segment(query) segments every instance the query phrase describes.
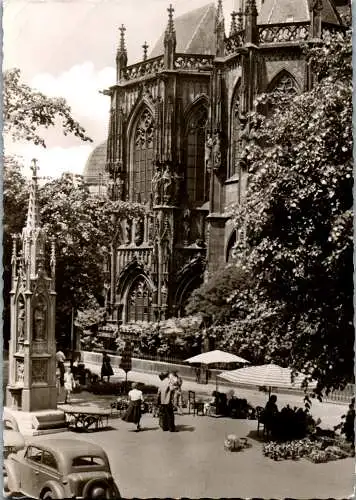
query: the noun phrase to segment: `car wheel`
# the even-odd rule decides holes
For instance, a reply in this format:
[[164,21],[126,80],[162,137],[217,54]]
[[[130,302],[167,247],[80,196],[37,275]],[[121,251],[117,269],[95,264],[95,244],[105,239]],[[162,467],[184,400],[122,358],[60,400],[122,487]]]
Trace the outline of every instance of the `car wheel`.
[[55,496],[54,496],[52,491],[46,491],[42,497],[41,495],[41,499],[44,500],[54,500],[55,498]]

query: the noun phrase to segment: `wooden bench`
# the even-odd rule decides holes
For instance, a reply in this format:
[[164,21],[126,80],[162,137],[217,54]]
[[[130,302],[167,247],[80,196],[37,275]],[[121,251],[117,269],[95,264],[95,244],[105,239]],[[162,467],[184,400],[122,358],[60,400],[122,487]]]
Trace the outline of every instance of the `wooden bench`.
[[110,410],[91,408],[93,407],[69,407],[63,409],[65,413],[69,428],[70,427],[74,427],[75,430],[83,430],[88,431],[92,426],[97,430],[108,426],[108,419],[110,415]]

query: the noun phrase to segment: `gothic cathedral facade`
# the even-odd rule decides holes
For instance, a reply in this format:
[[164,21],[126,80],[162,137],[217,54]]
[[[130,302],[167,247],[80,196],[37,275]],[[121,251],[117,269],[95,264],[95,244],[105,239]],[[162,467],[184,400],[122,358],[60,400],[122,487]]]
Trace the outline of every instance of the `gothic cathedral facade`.
[[303,55],[302,44],[320,41],[332,31],[343,29],[342,22],[333,0],[259,0],[241,0],[239,11],[232,13],[230,33],[226,36],[222,2],[218,0],[217,6],[210,4],[174,20],[172,6],[168,10],[168,23],[164,34],[148,57],[145,43],[142,62],[128,66],[123,25],[116,59],[117,81],[107,92],[111,100],[110,117],[105,166],[108,196],[115,200],[125,200],[147,204],[147,212],[143,219],[115,221],[116,229],[111,248],[110,272],[111,282],[107,300],[108,318],[116,324],[138,321],[157,321],[172,316],[183,316],[188,297],[207,277],[229,261],[236,238],[236,230],[226,212],[231,203],[239,203],[245,194],[247,178],[246,163],[240,154],[247,142],[253,139],[248,117],[257,95],[277,88],[282,92],[293,94],[309,89],[313,78]]

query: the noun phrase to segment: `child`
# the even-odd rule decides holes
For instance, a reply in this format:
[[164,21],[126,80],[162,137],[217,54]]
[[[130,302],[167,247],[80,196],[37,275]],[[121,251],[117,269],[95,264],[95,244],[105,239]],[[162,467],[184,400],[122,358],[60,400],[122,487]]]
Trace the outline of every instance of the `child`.
[[65,398],[64,404],[69,403],[70,397],[70,395],[75,386],[75,383],[73,375],[69,366],[67,366],[66,369],[64,376],[64,380]]

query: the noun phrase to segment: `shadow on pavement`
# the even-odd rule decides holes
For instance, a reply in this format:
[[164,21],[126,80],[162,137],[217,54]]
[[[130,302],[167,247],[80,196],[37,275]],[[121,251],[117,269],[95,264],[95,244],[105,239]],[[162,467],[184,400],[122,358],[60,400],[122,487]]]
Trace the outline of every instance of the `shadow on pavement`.
[[258,435],[257,430],[250,430],[246,437],[259,442],[261,443],[265,443],[266,441],[265,437],[263,436],[263,432],[261,429]]
[[194,426],[186,425],[176,425],[175,428],[176,428],[176,432],[193,432],[195,431],[195,427]]

